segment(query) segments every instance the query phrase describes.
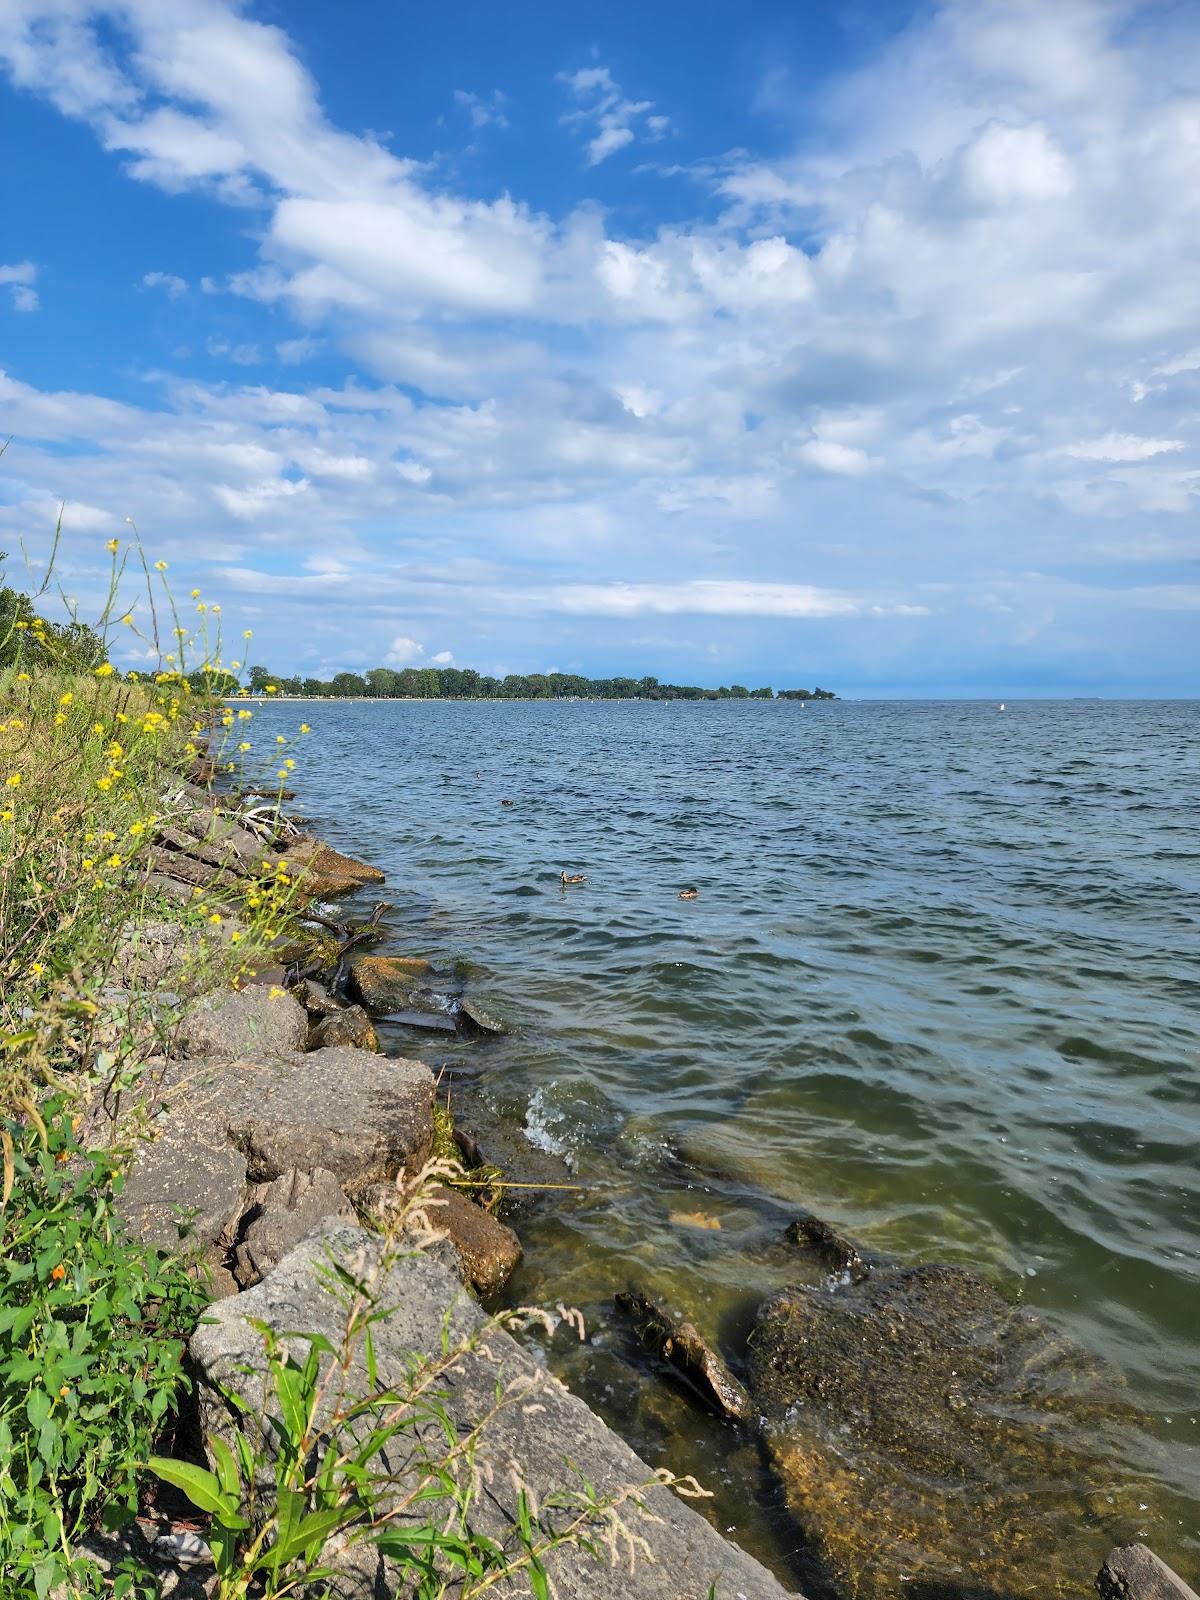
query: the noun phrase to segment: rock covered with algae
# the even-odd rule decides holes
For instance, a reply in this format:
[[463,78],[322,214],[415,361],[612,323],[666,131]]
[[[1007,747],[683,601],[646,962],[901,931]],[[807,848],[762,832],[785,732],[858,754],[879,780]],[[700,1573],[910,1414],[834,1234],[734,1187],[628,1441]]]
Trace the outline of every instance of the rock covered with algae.
[[[1138,1502],[1119,1466],[1123,1431],[1139,1419],[1115,1374],[1026,1309],[1012,1305],[973,1273],[951,1266],[876,1268],[857,1281],[838,1280],[784,1290],[762,1305],[751,1341],[750,1389],[791,1511],[837,1592],[861,1599],[1085,1594],[1098,1542],[1109,1543],[1123,1509],[1136,1516]],[[1106,1508],[1106,1532],[1096,1529],[1096,1504]]]

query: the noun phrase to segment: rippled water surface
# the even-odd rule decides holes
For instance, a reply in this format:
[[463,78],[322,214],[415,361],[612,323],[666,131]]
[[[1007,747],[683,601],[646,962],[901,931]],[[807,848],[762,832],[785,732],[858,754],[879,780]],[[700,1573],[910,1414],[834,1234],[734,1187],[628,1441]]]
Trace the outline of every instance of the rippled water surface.
[[[796,1277],[781,1231],[800,1208],[830,1219],[877,1253],[972,1264],[1120,1369],[1152,1419],[1145,1532],[1193,1583],[1200,1574],[1200,1256],[1197,1245],[1200,1003],[1200,704],[980,703],[455,704],[385,703],[271,705],[256,724],[262,734],[312,724],[299,774],[302,804],[327,838],[387,869],[394,947],[465,967],[473,991],[511,1021],[512,1036],[453,1053],[460,1094],[475,1093],[569,1159],[584,1190],[527,1224],[518,1296],[580,1304],[595,1333],[564,1371],[652,1459],[695,1471],[719,1491],[714,1516],[787,1575],[794,1545],[755,1452],[664,1387],[636,1381],[610,1295],[632,1280],[665,1298],[726,1350],[737,1349],[761,1296]],[[1097,1565],[1114,1533],[1101,1504],[1083,1540]],[[397,1032],[388,1044],[439,1061],[448,1052]],[[587,873],[587,885],[562,891],[562,870]]]

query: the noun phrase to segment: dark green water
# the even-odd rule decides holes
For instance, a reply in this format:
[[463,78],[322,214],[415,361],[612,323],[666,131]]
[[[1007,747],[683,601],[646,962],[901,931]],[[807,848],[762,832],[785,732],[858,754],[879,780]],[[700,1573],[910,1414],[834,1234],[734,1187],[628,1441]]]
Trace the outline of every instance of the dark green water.
[[[306,720],[313,726],[297,776],[304,806],[326,838],[386,868],[395,947],[470,966],[472,989],[512,1022],[511,1038],[450,1051],[395,1032],[388,1047],[457,1064],[457,1094],[477,1093],[569,1160],[585,1191],[522,1229],[527,1257],[514,1289],[520,1298],[580,1305],[594,1334],[563,1370],[650,1458],[692,1471],[718,1491],[714,1517],[786,1573],[793,1542],[753,1451],[667,1389],[638,1380],[610,1296],[632,1279],[665,1298],[727,1349],[736,1349],[760,1296],[796,1276],[777,1239],[798,1208],[832,1219],[871,1249],[912,1260],[965,1262],[1040,1310],[1123,1373],[1153,1424],[1120,1467],[1149,1485],[1142,1524],[1153,1545],[1194,1582],[1200,1574],[1200,1074],[1200,703],[1050,703],[702,704],[382,704],[270,706],[253,726],[261,739]],[[1102,1498],[1080,1536],[1081,1593],[1121,1525],[1108,1520]],[[560,890],[561,870],[587,872],[586,886]]]

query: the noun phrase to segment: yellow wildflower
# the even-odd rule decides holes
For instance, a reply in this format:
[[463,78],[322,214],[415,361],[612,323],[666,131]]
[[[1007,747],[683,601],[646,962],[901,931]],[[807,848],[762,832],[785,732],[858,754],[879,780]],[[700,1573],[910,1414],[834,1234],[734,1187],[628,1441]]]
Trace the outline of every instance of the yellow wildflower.
[[155,570],[161,572],[167,570],[168,564],[165,560],[159,560],[154,563]]
[[95,859],[90,857],[88,858],[83,858],[81,865],[84,871],[90,871],[95,865]]
[[59,697],[59,702],[60,706],[69,706],[73,701],[74,697],[72,692],[68,691]]
[[114,669],[111,663],[106,662],[96,668],[94,673],[99,677],[107,677],[113,674]]
[[132,627],[134,623],[134,619],[132,613],[127,613],[120,618],[120,620],[123,625]]
[[36,978],[41,976],[45,970],[44,964],[35,961],[30,964],[29,970],[31,975]]
[[16,682],[30,682],[31,680],[30,674],[25,672],[21,672],[16,675]]
[[112,786],[112,777],[105,776],[96,780],[96,787],[102,791],[108,791]]
[[116,553],[119,547],[119,539],[113,537],[106,542],[106,549],[111,553]]
[[301,723],[298,731],[302,734],[307,734],[311,732],[311,727],[306,723]]
[[15,789],[21,785],[22,777],[20,773],[11,773],[5,781],[5,786],[11,789]]
[[241,741],[238,745],[239,752],[247,752],[251,750],[252,744],[248,741]]
[[114,853],[108,859],[107,866],[115,870],[121,868],[124,864],[123,858],[118,854]]

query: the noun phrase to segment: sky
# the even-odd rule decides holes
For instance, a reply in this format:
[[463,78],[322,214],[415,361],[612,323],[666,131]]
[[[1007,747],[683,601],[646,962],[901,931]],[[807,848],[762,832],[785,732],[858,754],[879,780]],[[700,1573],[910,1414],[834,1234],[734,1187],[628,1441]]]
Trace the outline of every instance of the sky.
[[[279,673],[451,662],[489,672],[652,673],[668,682],[825,685],[858,695],[1195,695],[1200,633],[1200,6],[1168,0],[950,0],[946,3],[611,0],[605,7],[301,0],[0,0],[0,442],[0,547],[42,558],[62,505],[62,580],[86,613],[104,579],[106,539],[138,532],[179,589],[220,603],[230,635]],[[114,659],[139,664],[133,637]]]

